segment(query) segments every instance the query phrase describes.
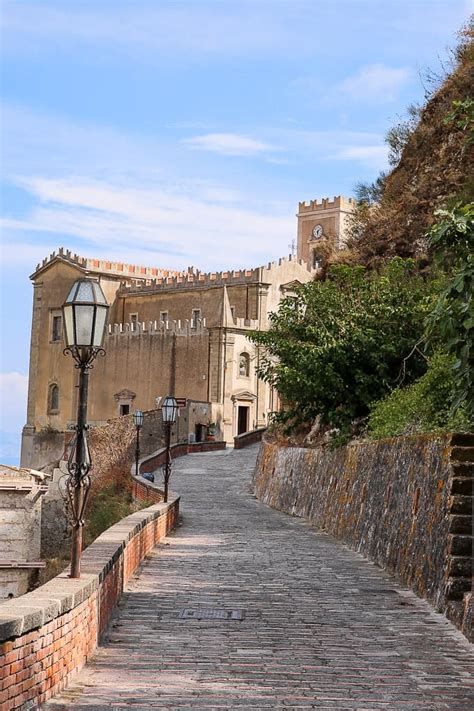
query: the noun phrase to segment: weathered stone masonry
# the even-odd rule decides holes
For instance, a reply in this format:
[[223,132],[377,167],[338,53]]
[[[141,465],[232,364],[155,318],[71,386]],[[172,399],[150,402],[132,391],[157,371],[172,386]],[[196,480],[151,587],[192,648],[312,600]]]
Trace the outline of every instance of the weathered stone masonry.
[[442,612],[472,640],[472,598],[471,583],[473,557],[472,504],[474,465],[474,436],[470,435],[405,437],[355,444],[332,451],[327,448],[308,449],[278,446],[265,441],[262,445],[254,477],[255,493],[260,500],[276,508],[308,519],[319,528],[342,540],[394,574]]

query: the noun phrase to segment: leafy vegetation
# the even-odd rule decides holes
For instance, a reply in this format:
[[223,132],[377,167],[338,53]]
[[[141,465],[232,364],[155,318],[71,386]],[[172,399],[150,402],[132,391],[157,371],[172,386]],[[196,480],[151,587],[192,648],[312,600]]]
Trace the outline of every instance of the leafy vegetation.
[[464,407],[459,407],[455,412],[451,406],[457,390],[453,372],[454,359],[446,354],[437,353],[430,359],[427,372],[415,382],[407,387],[394,389],[387,397],[373,405],[368,421],[368,432],[371,437],[378,438],[441,431],[464,431],[469,429],[469,420]]
[[130,514],[151,504],[151,502],[142,502],[134,501],[132,495],[132,482],[130,472],[130,459],[125,450],[115,463],[99,477],[94,478],[86,511],[85,538],[85,545],[89,545],[102,533],[108,528]]
[[111,526],[130,514],[134,511],[137,510],[132,501],[131,493],[118,489],[116,485],[110,483],[100,488],[90,503],[87,512],[87,517],[85,533],[85,541],[86,545],[90,545],[98,536]]
[[474,143],[474,100],[470,97],[463,101],[459,100],[453,101],[452,109],[445,119],[446,124],[453,122],[458,129],[465,132],[467,135],[464,146],[464,151]]
[[473,343],[474,327],[474,202],[466,205],[457,204],[450,210],[445,209],[437,211],[438,221],[429,232],[429,244],[437,259],[448,271],[447,282],[438,295],[434,305],[426,320],[428,340],[442,347],[452,358],[451,368],[455,386],[454,411],[464,403],[468,417],[474,421],[474,410],[472,380],[472,372],[474,365],[474,347]]
[[326,280],[308,283],[298,290],[297,294],[282,301],[278,312],[271,315],[270,329],[266,332],[253,332],[251,338],[261,349],[259,376],[276,388],[286,403],[285,413],[278,418],[295,423],[308,422],[320,415],[322,425],[348,433],[353,420],[367,416],[371,402],[387,394],[400,376],[409,382],[426,370],[425,359],[414,346],[422,337],[428,299],[429,285],[416,272],[413,261],[395,258],[378,272],[369,272],[362,266],[335,265],[329,270]]

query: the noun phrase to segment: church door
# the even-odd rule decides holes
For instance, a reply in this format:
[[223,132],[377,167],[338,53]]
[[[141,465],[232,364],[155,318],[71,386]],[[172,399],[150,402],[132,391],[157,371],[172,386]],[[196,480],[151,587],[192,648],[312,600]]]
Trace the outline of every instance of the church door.
[[237,434],[239,435],[244,433],[248,431],[249,411],[249,406],[238,406],[238,430]]

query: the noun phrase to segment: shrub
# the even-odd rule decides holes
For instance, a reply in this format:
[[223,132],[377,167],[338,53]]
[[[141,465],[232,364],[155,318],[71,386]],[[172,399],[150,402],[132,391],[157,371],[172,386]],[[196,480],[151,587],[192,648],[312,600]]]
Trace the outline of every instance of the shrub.
[[100,488],[89,503],[85,531],[85,541],[87,546],[107,529],[136,510],[133,505],[132,499],[129,493],[123,490],[118,490],[114,484],[109,484]]
[[470,428],[465,408],[459,408],[454,412],[452,406],[456,391],[456,385],[452,369],[454,358],[439,352],[430,359],[427,372],[415,382],[407,387],[394,389],[388,396],[372,405],[368,426],[368,433],[373,439],[420,433],[459,431],[466,431]]

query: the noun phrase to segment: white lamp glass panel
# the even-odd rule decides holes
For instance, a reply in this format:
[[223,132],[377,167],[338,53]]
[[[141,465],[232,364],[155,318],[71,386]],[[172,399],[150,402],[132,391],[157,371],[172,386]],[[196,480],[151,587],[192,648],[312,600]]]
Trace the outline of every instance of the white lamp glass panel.
[[74,300],[74,296],[76,292],[78,282],[76,281],[73,285],[70,291],[66,300],[66,303],[71,302]]
[[103,342],[105,326],[107,314],[107,308],[99,306],[96,309],[96,319],[94,332],[94,336],[92,345],[96,347],[101,347]]
[[75,298],[76,301],[89,302],[93,302],[94,300],[93,285],[91,281],[80,281],[79,288]]
[[99,304],[107,304],[107,302],[105,296],[99,283],[98,282],[94,282],[95,301]]
[[92,346],[92,330],[94,311],[94,305],[80,305],[78,304],[74,306],[76,319],[76,341],[75,345],[80,346]]
[[167,397],[164,402],[162,408],[162,413],[163,421],[170,423],[174,422],[176,418],[177,408],[177,404],[175,399],[171,397]]
[[134,415],[135,425],[137,427],[142,427],[144,419],[143,411],[137,410]]
[[74,345],[74,337],[73,314],[73,309],[72,305],[68,305],[63,308],[64,322],[65,340],[68,347]]

